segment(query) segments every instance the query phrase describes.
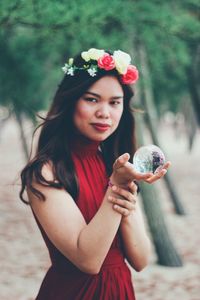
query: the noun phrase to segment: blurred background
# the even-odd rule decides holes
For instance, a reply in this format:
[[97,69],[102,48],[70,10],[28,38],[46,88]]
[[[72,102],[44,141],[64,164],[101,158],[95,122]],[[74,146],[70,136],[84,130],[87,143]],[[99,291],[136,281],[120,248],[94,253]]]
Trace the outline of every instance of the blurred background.
[[19,174],[29,157],[33,131],[40,120],[36,117],[37,113],[44,113],[48,108],[59,83],[64,75],[61,68],[69,57],[74,57],[78,52],[93,48],[116,50],[120,49],[131,54],[132,62],[140,70],[140,79],[136,86],[133,107],[142,111],[135,113],[138,145],[155,144],[161,147],[167,157],[173,164],[165,178],[153,185],[142,184],[140,196],[147,228],[152,241],[152,255],[150,264],[144,271],[137,273],[132,269],[133,280],[138,300],[172,300],[176,299],[189,300],[200,300],[200,237],[199,232],[200,198],[199,194],[200,184],[200,87],[199,83],[200,73],[200,4],[198,0],[175,0],[171,1],[151,0],[113,0],[109,2],[105,0],[71,0],[67,1],[39,0],[1,0],[0,5],[0,185],[0,259],[1,263],[0,284],[0,300],[34,300],[44,275],[50,263],[47,251],[34,221],[29,207],[21,202],[18,195],[20,185]]

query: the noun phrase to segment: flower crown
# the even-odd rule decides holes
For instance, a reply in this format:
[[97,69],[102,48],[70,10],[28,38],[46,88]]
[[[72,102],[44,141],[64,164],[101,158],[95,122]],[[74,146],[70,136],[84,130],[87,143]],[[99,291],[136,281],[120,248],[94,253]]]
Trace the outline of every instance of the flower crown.
[[82,58],[86,63],[81,67],[74,65],[74,59],[70,58],[68,62],[62,68],[62,69],[66,75],[74,76],[77,71],[81,70],[85,70],[89,75],[93,77],[97,75],[98,70],[102,69],[108,71],[115,69],[120,74],[121,82],[124,84],[132,84],[137,81],[139,77],[139,73],[136,66],[130,64],[131,60],[130,55],[120,50],[114,51],[113,55],[108,53],[103,50],[92,48],[87,51],[82,52],[81,55]]

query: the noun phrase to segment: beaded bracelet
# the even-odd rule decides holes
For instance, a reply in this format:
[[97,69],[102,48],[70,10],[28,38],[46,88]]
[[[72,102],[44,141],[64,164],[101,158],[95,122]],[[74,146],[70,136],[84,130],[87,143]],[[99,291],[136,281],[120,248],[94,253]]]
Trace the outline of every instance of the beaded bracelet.
[[114,185],[109,178],[108,185],[108,186],[112,188]]

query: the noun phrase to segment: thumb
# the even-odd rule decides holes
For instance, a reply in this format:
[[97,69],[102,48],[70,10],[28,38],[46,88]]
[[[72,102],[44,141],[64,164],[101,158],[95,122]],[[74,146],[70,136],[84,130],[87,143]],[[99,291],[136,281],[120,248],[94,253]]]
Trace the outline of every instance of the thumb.
[[125,153],[123,154],[117,158],[114,164],[113,165],[113,169],[117,169],[122,167],[127,161],[128,163],[128,161],[130,157],[129,153]]

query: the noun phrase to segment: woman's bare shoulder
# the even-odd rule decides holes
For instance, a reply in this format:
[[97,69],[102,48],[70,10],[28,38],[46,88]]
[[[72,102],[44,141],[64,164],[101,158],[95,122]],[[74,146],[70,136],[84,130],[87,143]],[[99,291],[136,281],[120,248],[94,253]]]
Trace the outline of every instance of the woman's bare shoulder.
[[[55,177],[54,166],[52,162],[52,161],[45,162],[41,169],[41,175],[42,177],[43,178],[39,177],[40,179],[37,178],[35,173],[32,179],[32,183],[31,185],[33,189],[35,189],[43,194],[45,197],[46,199],[46,194],[49,194],[50,191],[52,191],[52,186],[51,188],[48,184],[48,182],[56,182]],[[27,192],[30,203],[32,203],[35,199],[39,200],[37,196],[31,191],[33,191],[32,189],[27,187]],[[45,181],[47,181],[47,185],[46,183]]]

